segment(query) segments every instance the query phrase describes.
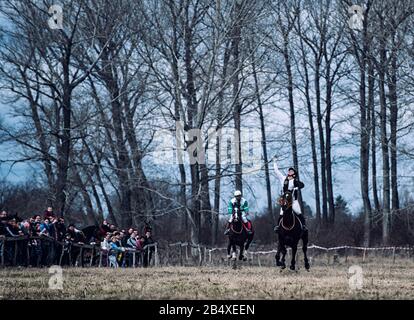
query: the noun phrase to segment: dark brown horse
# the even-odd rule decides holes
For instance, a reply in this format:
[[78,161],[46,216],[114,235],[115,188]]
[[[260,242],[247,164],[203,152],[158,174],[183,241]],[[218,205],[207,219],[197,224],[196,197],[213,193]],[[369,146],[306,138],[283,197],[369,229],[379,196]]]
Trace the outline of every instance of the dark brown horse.
[[247,259],[244,254],[244,250],[248,250],[249,246],[252,241],[254,236],[253,229],[251,233],[252,234],[248,234],[242,220],[241,211],[236,207],[233,213],[234,216],[233,221],[230,225],[229,241],[227,249],[228,257],[232,259],[233,263],[233,267],[235,268],[235,263],[237,255],[236,252],[236,246],[239,246],[240,250],[239,251],[239,260],[247,261]]
[[[286,246],[291,247],[292,253],[290,269],[295,270],[297,248],[299,240],[302,239],[302,248],[304,255],[305,268],[309,271],[310,265],[307,256],[308,234],[308,230],[303,230],[300,221],[293,211],[292,207],[293,199],[292,193],[287,190],[279,200],[281,206],[283,211],[283,216],[279,224],[278,239],[279,239],[277,252],[275,256],[276,262],[276,266],[280,266],[282,269],[286,269],[285,260],[285,256],[287,252]],[[279,258],[282,253],[282,259]]]

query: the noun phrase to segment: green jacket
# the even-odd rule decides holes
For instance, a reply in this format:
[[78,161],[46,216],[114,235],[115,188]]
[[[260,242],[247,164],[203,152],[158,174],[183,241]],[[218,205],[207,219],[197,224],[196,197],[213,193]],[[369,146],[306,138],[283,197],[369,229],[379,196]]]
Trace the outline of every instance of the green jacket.
[[[240,210],[243,212],[247,213],[249,212],[248,201],[243,198],[241,198],[240,205]],[[233,210],[237,200],[235,199],[237,198],[233,198],[229,201],[228,208],[228,213],[230,216],[233,212]]]

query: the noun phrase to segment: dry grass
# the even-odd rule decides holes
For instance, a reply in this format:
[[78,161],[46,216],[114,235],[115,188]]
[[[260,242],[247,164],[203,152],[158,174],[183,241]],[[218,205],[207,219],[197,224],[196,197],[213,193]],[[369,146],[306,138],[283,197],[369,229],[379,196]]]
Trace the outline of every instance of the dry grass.
[[402,260],[393,264],[389,262],[359,264],[363,269],[364,282],[362,290],[352,291],[349,287],[348,265],[326,266],[314,266],[309,273],[302,269],[297,272],[281,271],[273,267],[251,267],[245,266],[235,271],[228,267],[171,267],[140,269],[100,269],[92,268],[82,269],[78,268],[64,269],[63,273],[64,279],[63,290],[52,290],[48,288],[49,274],[47,269],[0,269],[0,298],[5,299],[165,299],[414,299],[414,261]]

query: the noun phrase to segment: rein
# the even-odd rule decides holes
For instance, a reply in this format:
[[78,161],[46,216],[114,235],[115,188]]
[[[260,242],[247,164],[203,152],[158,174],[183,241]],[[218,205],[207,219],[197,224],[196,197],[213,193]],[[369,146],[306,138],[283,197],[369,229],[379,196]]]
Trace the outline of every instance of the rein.
[[[284,230],[288,231],[292,230],[295,226],[296,222],[296,218],[294,213],[292,211],[293,221],[293,225],[289,228],[284,225],[283,220],[284,220],[282,216],[282,218],[280,222],[280,224]],[[292,202],[287,205],[286,209],[288,209],[292,207]]]
[[230,226],[230,229],[236,234],[241,234],[243,232],[243,228],[244,228],[243,222],[241,222],[241,228],[239,232],[235,231],[233,227],[233,221]]

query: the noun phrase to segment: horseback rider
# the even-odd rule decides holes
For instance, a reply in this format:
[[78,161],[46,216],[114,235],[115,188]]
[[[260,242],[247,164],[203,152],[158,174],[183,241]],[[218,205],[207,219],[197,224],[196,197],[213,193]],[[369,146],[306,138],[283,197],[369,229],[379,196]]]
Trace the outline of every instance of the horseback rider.
[[226,229],[224,233],[226,235],[228,235],[230,231],[230,226],[233,221],[234,217],[234,211],[236,207],[242,214],[242,220],[246,227],[246,230],[249,235],[252,234],[250,223],[247,217],[249,211],[248,204],[247,200],[242,197],[242,195],[241,191],[237,190],[234,193],[234,198],[233,198],[229,201],[228,208],[228,214],[230,214],[230,217],[227,224]]
[[[302,228],[305,232],[307,230],[306,223],[304,216],[302,213],[300,205],[298,199],[298,191],[304,187],[304,183],[299,180],[297,176],[297,173],[295,169],[291,167],[288,170],[287,176],[284,176],[280,171],[277,165],[276,158],[274,156],[274,171],[277,177],[282,184],[283,192],[289,191],[292,192],[293,198],[292,206],[292,210],[298,218],[302,224]],[[283,216],[283,210],[281,207],[280,213],[277,224],[274,230],[276,233],[279,231],[279,227],[280,221]]]

